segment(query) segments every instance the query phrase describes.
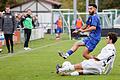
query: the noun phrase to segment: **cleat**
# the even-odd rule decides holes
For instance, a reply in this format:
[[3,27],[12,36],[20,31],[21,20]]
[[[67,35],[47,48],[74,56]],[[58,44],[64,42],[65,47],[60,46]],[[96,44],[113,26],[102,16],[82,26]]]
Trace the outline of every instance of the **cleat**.
[[65,59],[67,59],[67,58],[63,52],[58,52],[59,56]]
[[59,68],[61,68],[61,67],[58,63],[56,66],[56,71],[57,75],[59,72]]

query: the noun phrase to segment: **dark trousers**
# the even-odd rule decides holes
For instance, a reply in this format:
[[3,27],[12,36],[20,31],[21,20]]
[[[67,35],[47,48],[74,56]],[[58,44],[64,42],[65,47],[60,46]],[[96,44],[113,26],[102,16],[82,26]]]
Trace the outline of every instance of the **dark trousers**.
[[28,47],[28,44],[30,39],[31,33],[31,29],[24,29],[24,34],[25,40],[24,47]]
[[[8,51],[9,54],[10,52],[10,44],[11,46],[11,51],[13,54],[13,34],[4,34],[5,40],[6,40],[6,44]],[[9,41],[10,41],[10,42],[9,43]]]

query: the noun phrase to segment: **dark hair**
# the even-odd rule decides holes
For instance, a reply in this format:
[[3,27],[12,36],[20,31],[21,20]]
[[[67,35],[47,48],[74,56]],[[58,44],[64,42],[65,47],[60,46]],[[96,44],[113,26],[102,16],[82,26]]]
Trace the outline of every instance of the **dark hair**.
[[6,4],[5,8],[10,8],[10,5],[8,4]]
[[106,35],[109,36],[110,40],[111,38],[112,40],[113,45],[117,40],[117,33],[113,32],[110,32]]
[[92,6],[97,9],[97,5],[92,3],[90,3],[89,6]]

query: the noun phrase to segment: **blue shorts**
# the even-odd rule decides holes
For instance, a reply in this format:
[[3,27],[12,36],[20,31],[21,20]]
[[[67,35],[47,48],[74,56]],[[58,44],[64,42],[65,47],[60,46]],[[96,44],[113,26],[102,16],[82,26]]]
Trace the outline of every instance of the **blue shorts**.
[[93,38],[87,37],[83,39],[83,43],[84,42],[86,47],[87,47],[90,52],[92,52],[95,48],[97,44],[98,44],[100,40],[94,40]]
[[62,33],[62,28],[57,28],[56,31],[56,33]]

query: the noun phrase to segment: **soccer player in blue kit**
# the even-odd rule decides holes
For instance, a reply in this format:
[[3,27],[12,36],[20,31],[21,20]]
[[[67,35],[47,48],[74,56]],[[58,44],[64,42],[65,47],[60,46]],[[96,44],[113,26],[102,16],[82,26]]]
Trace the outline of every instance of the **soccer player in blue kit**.
[[94,50],[96,46],[99,42],[101,38],[101,28],[100,19],[96,12],[97,6],[94,4],[89,4],[88,10],[89,12],[90,17],[89,15],[87,22],[86,20],[86,24],[84,28],[83,26],[81,29],[73,31],[73,33],[84,32],[89,32],[89,36],[85,38],[84,39],[79,41],[75,43],[74,44],[71,49],[66,52],[67,53],[59,52],[58,53],[59,55],[65,59],[69,56],[73,54],[79,47],[84,46],[85,46],[85,49],[83,51],[83,57],[86,59],[91,59],[95,57],[89,54],[89,53],[93,51]]

